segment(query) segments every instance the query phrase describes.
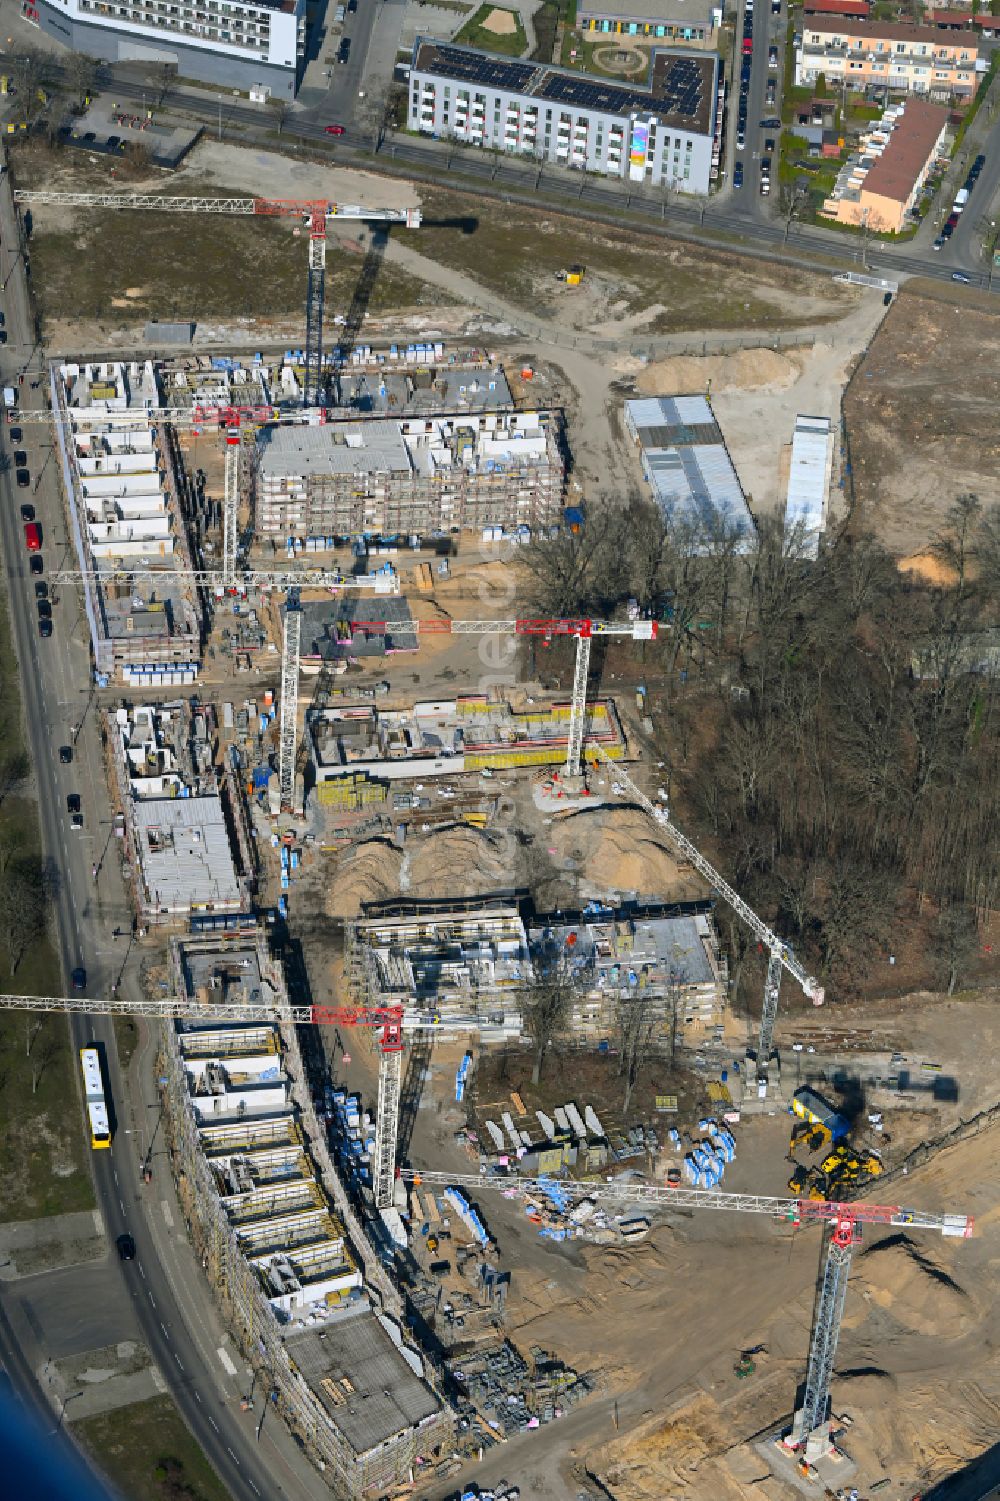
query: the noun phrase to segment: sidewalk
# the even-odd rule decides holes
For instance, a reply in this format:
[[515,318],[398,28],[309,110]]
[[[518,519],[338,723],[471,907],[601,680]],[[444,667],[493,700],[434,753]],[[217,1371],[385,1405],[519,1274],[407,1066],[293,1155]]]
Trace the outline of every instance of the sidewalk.
[[[205,1273],[191,1246],[173,1182],[162,1124],[152,1144],[152,1181],[145,1189],[141,1208],[156,1240],[163,1270],[203,1364],[221,1401],[239,1413],[239,1401],[251,1385],[251,1374],[223,1324]],[[307,1460],[282,1422],[266,1423],[258,1443],[275,1483],[275,1494],[315,1501],[329,1501],[330,1491],[322,1477]],[[160,1104],[154,1073],[159,1023],[140,1019],[140,1043],[132,1057],[126,1075],[126,1109],[131,1130],[143,1130],[142,1122],[159,1120]],[[248,1430],[256,1426],[258,1414],[252,1411],[242,1415]],[[138,986],[130,975],[126,980],[127,992],[138,999]],[[140,1152],[151,1148],[147,1137],[139,1136]]]

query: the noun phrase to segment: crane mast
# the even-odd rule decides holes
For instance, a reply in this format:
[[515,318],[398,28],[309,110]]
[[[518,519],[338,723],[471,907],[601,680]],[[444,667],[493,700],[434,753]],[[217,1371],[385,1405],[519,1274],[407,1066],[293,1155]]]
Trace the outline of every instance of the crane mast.
[[796,1225],[815,1220],[831,1227],[823,1256],[823,1266],[812,1331],[803,1405],[795,1414],[785,1447],[804,1451],[807,1462],[830,1451],[828,1416],[832,1375],[848,1285],[852,1253],[863,1223],[935,1231],[946,1237],[968,1238],[973,1232],[973,1219],[967,1215],[933,1213],[901,1207],[798,1199],[669,1186],[613,1184],[522,1177],[517,1174],[448,1174],[420,1169],[400,1169],[400,1178],[416,1187],[422,1184],[508,1191],[513,1187],[545,1196],[555,1180],[564,1199],[574,1201],[591,1198],[642,1207],[724,1210],[764,1215]]
[[616,779],[626,787],[630,795],[665,832],[674,848],[691,863],[751,931],[769,955],[757,1052],[757,1068],[765,1076],[772,1049],[774,1023],[777,1011],[782,968],[790,973],[815,1005],[822,1005],[826,992],[814,977],[809,976],[784,940],[774,933],[679,829],[672,822],[666,809],[653,803],[636,785],[618,762],[613,761],[599,744],[595,744],[595,752],[612,770]]

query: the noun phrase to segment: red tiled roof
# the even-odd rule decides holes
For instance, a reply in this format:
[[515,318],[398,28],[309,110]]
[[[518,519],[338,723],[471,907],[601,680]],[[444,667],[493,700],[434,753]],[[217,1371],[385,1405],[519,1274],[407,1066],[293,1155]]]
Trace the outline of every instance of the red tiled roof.
[[928,12],[927,18],[932,25],[939,26],[971,26],[976,18],[971,11],[963,11],[948,9],[935,9]]
[[870,5],[869,0],[804,0],[804,15],[825,14],[835,14],[863,19],[867,19],[870,13]]
[[876,21],[850,20],[847,25],[833,17],[815,16],[803,22],[803,29],[862,39],[922,42],[931,43],[941,46],[955,46],[966,45],[966,39],[957,36],[950,38],[946,37],[935,27]]
[[862,189],[899,202],[906,202],[948,119],[947,109],[920,99],[910,98],[906,102],[902,117],[896,125],[881,156],[865,177]]

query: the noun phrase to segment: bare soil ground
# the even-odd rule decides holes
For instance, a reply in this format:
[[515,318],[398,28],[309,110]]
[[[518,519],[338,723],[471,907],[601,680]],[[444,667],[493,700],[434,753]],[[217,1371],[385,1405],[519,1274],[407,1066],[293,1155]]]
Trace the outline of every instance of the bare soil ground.
[[955,307],[946,290],[934,296],[904,288],[879,331],[845,398],[845,413],[853,466],[855,505],[852,527],[873,533],[892,551],[904,557],[921,552],[943,526],[947,510],[959,495],[972,491],[986,504],[1000,499],[1000,441],[996,419],[1000,396],[1000,315],[984,306],[971,313],[968,306]]

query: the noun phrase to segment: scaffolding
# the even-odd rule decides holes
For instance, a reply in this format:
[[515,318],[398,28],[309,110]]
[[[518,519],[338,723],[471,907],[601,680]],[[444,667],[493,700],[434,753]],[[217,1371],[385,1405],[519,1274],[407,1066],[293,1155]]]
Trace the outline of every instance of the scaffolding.
[[297,595],[289,595],[283,621],[279,737],[279,772],[280,806],[282,811],[292,811],[294,798],[296,747],[296,727],[298,700],[302,616]]
[[236,574],[240,464],[239,459],[241,442],[239,428],[232,428],[227,431],[225,453],[225,480],[223,522],[223,573],[222,582],[224,590],[229,593],[235,590]]

